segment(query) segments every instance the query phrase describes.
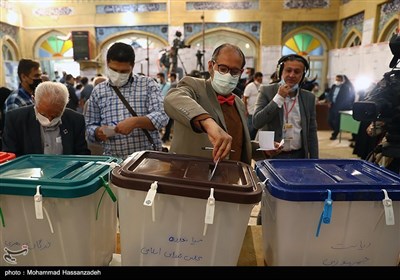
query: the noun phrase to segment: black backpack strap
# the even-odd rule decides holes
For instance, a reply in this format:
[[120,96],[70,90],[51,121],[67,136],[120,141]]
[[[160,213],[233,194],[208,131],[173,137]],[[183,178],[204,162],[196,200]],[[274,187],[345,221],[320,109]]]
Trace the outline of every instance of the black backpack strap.
[[[117,95],[120,99],[131,114],[136,117],[138,116],[128,102],[121,93],[119,89],[117,87],[113,86],[110,86],[113,88]],[[147,129],[142,128],[142,130],[145,134],[152,146],[153,150],[157,151],[156,150],[156,146],[150,134]]]

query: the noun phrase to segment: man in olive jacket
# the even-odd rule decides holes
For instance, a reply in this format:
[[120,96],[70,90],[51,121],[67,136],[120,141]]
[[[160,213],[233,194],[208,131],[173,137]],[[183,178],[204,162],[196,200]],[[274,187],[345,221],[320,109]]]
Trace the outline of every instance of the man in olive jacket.
[[[242,51],[236,45],[224,44],[216,48],[212,56],[212,60],[207,63],[211,78],[207,80],[191,77],[186,77],[180,80],[176,88],[170,89],[164,100],[164,107],[166,112],[174,121],[174,128],[170,151],[176,153],[213,158],[215,162],[219,159],[227,158],[251,164],[251,145],[244,105],[240,98],[232,93],[241,75],[245,61]],[[214,150],[204,150],[203,147],[209,147]]]

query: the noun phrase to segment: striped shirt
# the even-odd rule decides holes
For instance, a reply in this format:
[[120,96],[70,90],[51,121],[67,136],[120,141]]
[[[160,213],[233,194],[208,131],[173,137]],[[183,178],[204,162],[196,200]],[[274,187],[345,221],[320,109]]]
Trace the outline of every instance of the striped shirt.
[[[159,130],[167,124],[169,119],[164,110],[163,99],[159,87],[154,79],[144,76],[134,74],[127,84],[119,88],[121,92],[138,116],[145,116],[150,119],[155,128],[155,130],[149,132],[156,146],[157,150],[162,150],[162,145]],[[114,126],[118,123],[132,116],[115,92],[107,80],[97,85],[93,90],[88,101],[85,117],[88,141],[95,142],[95,129],[100,126]],[[137,151],[152,150],[151,144],[142,130],[143,129],[135,129],[128,135],[117,134],[113,137],[108,138],[103,144],[104,155],[109,155],[125,159],[129,155]]]

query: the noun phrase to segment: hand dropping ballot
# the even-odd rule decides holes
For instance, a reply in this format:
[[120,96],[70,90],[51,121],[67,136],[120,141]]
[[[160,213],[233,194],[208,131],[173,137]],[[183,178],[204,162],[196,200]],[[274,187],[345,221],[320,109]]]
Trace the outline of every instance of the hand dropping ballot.
[[259,142],[260,148],[256,150],[268,151],[269,150],[275,150],[274,141],[274,131],[259,131]]

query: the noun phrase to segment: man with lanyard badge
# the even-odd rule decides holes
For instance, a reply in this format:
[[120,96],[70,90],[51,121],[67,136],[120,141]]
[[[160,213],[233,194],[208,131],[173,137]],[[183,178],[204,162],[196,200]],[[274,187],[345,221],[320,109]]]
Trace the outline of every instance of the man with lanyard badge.
[[267,157],[278,158],[318,158],[318,143],[316,118],[315,97],[312,93],[299,87],[304,80],[306,72],[309,70],[309,65],[306,59],[298,55],[292,54],[282,57],[278,62],[277,72],[279,80],[279,83],[267,85],[262,85],[257,100],[253,117],[253,124],[255,128],[264,131],[275,131],[275,146],[277,147],[283,139],[283,146],[273,151],[264,152]]

